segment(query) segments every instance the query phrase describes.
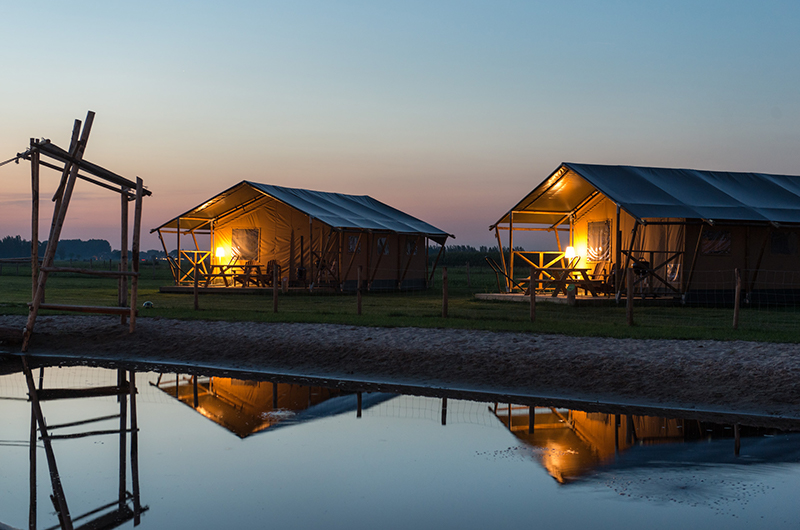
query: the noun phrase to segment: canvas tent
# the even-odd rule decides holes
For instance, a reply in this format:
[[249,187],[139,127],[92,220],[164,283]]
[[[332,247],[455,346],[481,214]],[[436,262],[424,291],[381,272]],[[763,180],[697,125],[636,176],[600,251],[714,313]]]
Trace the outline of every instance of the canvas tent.
[[[559,254],[557,264],[564,265],[568,251],[577,255],[572,265],[589,269],[619,293],[622,289],[621,272],[630,267],[638,267],[650,291],[681,296],[711,288],[725,290],[734,289],[734,269],[745,271],[744,286],[748,293],[775,287],[766,283],[764,271],[785,272],[800,270],[798,235],[800,231],[800,176],[742,173],[680,169],[562,163],[554,172],[492,225],[499,243],[501,229],[508,232],[506,247],[514,248],[514,233],[523,230],[547,230],[555,233]],[[514,266],[532,264],[541,266],[530,252],[513,251],[503,263],[509,291],[514,288]]]
[[[176,234],[178,253],[172,264],[176,284],[193,282],[195,272],[203,280],[209,276],[218,283],[213,271],[232,263],[256,264],[271,271],[274,263],[290,286],[333,287],[339,289],[355,289],[358,269],[362,267],[362,278],[369,289],[410,289],[426,287],[433,271],[429,270],[427,257],[428,241],[433,241],[443,247],[450,234],[368,196],[359,196],[291,188],[243,181],[152,230],[158,232],[166,253],[165,235]],[[193,249],[181,248],[181,236],[192,236]],[[197,236],[205,236],[209,245],[207,250],[200,248]]]

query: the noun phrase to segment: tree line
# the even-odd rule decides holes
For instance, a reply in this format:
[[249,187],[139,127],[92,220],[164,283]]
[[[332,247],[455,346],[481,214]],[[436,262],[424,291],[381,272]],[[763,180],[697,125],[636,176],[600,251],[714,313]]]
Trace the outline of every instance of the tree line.
[[[120,260],[120,250],[112,250],[110,243],[103,239],[91,239],[87,240],[75,239],[59,239],[55,258],[62,260],[74,259],[79,260],[87,260],[91,259],[100,260]],[[0,240],[0,258],[31,258],[31,241],[18,236],[6,236]],[[164,252],[152,250],[140,253],[148,259],[163,257]],[[41,258],[45,253],[48,241],[43,241],[38,244],[38,254]]]
[[[475,247],[468,245],[447,245],[438,261],[439,265],[450,266],[456,266],[468,263],[472,266],[477,266],[484,265],[487,256],[498,262],[500,261],[500,254],[497,246],[485,246]],[[440,250],[438,245],[429,246],[428,253],[429,261],[432,263],[436,258]],[[509,259],[509,249],[504,247],[505,260]],[[521,251],[525,248],[517,246],[515,250]]]

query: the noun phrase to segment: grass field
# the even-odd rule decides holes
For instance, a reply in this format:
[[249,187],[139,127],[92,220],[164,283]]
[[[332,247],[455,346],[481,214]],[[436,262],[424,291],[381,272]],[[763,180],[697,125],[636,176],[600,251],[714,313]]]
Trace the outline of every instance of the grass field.
[[[746,340],[774,342],[800,342],[800,309],[742,309],[739,330],[732,330],[732,309],[685,307],[635,307],[635,326],[627,326],[624,305],[616,306],[612,298],[607,305],[570,307],[551,303],[538,303],[535,323],[529,322],[529,304],[477,300],[473,295],[478,292],[496,292],[495,276],[486,268],[472,267],[470,276],[471,287],[467,286],[466,267],[449,267],[449,317],[442,318],[441,276],[437,270],[436,286],[424,292],[365,293],[362,314],[356,315],[356,298],[354,294],[292,292],[280,295],[279,312],[273,314],[271,289],[263,294],[206,294],[200,296],[200,310],[194,310],[192,295],[158,293],[159,286],[171,284],[171,277],[165,265],[155,268],[149,264],[143,267],[139,285],[139,302],[152,301],[153,308],[140,308],[140,317],[277,322],[312,322],[354,325],[401,327],[408,326],[567,334],[577,336],[602,336],[624,338]],[[51,275],[47,285],[46,302],[85,305],[116,305],[116,280],[60,273]],[[27,304],[31,297],[30,268],[5,264],[0,275],[0,314],[27,314]],[[88,263],[72,263],[78,267],[88,267]]]

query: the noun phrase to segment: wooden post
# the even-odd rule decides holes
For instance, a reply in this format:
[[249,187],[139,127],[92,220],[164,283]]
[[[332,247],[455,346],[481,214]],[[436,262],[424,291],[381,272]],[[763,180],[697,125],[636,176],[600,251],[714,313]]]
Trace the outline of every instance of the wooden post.
[[278,294],[279,290],[278,286],[279,282],[279,278],[277,262],[273,264],[273,313],[278,313]]
[[59,518],[62,523],[62,527],[66,530],[72,530],[73,527],[56,462],[55,457],[45,421],[38,398],[38,393],[35,386],[30,368],[27,361],[27,356],[22,356],[21,359],[29,392],[29,398],[31,402],[33,412],[36,418],[41,438],[44,443],[45,453],[49,468],[52,487],[55,499],[55,504],[59,512]]
[[193,390],[193,406],[195,409],[198,408],[199,404],[199,397],[198,386],[197,375],[192,376]]
[[314,253],[313,224],[313,217],[309,216],[309,239],[308,250],[309,262],[308,267],[306,272],[309,279],[309,289],[313,291],[314,285]]
[[272,399],[272,407],[273,411],[278,409],[278,383],[274,382],[272,382],[272,390],[273,394]]
[[131,470],[132,490],[135,516],[134,521],[134,526],[139,524],[139,518],[141,510],[140,497],[138,459],[138,430],[136,398],[135,371],[129,371],[130,414],[131,442],[130,457],[131,455]]
[[[127,393],[119,393],[120,419],[119,468],[119,480],[118,499],[119,509],[124,511],[127,501],[127,492],[126,488],[127,482],[126,473],[127,463],[126,459],[127,453],[127,414],[128,408],[127,397]],[[125,370],[118,370],[118,380],[117,385],[120,389],[124,387],[126,372]],[[129,385],[126,391],[129,391]]]
[[[124,272],[128,272],[128,229],[129,221],[128,194],[129,190],[123,187],[120,194],[121,206],[121,231],[120,254],[120,271]],[[118,291],[118,306],[123,307],[128,306],[128,280],[126,275],[119,278]],[[127,323],[126,315],[121,315],[120,319],[122,326]]]
[[531,323],[535,322],[536,312],[535,284],[534,281],[535,269],[532,265],[530,268],[529,284],[530,300],[530,321]]
[[357,296],[357,315],[362,315],[362,270],[363,266],[359,265],[357,269],[357,284],[356,288]]
[[446,426],[447,414],[447,398],[443,396],[442,401],[441,420],[441,424]]
[[535,420],[535,408],[532,404],[529,407],[529,423],[528,434],[533,434],[534,432]]
[[35,147],[38,141],[32,138],[31,143],[32,150],[31,161],[32,213],[31,250],[32,301],[35,296],[39,269],[38,257],[39,207],[39,163],[40,153]]
[[470,272],[470,266],[469,262],[466,262],[466,272],[467,284],[468,288],[471,287]]
[[195,311],[199,310],[199,288],[198,281],[197,266],[194,267],[193,282],[193,287],[194,309]]
[[614,290],[619,293],[622,279],[622,246],[621,211],[619,204],[617,204],[616,207],[615,248],[614,252],[615,256],[615,267]]
[[141,178],[137,177],[136,182],[136,188],[133,231],[132,252],[133,270],[134,274],[131,280],[131,291],[130,324],[129,333],[135,332],[136,317],[138,298],[138,278],[140,258],[141,230],[142,205],[143,193],[143,182]]
[[361,418],[362,416],[362,392],[357,392],[357,418]]
[[742,281],[741,276],[740,269],[736,268],[735,271],[735,293],[734,306],[733,325],[733,329],[738,329],[739,321],[740,309],[741,291]]
[[[29,447],[29,485],[30,489],[29,496],[29,530],[36,530],[37,526],[37,442],[37,429],[36,416],[33,410],[31,410],[31,421]],[[39,368],[40,378],[41,376],[43,368]]]
[[735,442],[734,446],[735,454],[738,457],[740,454],[741,443],[740,432],[740,428],[739,424],[734,424],[734,432]]
[[634,278],[634,273],[633,268],[627,268],[627,286],[626,309],[626,313],[627,323],[630,327],[634,325],[633,312],[633,306]]
[[[509,258],[508,281],[509,291],[513,289],[514,265],[513,234],[514,236],[513,221],[513,210],[509,214],[509,244],[510,254]],[[502,246],[501,248],[501,254],[502,252]]]
[[442,282],[443,280],[442,293],[443,297],[442,304],[442,317],[447,319],[448,315],[448,280],[447,267],[442,267]]

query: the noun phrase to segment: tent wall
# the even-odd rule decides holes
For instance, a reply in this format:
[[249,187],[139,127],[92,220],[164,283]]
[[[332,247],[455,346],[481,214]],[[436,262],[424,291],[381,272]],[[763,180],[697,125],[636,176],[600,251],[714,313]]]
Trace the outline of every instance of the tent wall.
[[[214,264],[227,264],[231,261],[234,229],[254,229],[259,231],[258,258],[252,262],[264,267],[272,260],[279,262],[282,277],[286,277],[292,285],[309,283],[313,280],[321,284],[341,284],[345,290],[355,290],[359,266],[363,267],[363,281],[371,281],[370,289],[397,289],[399,280],[404,279],[401,288],[424,288],[426,276],[425,236],[388,233],[371,233],[364,231],[336,231],[326,224],[316,220],[311,221],[307,215],[269,196],[232,215],[221,219],[214,226],[213,243]],[[220,246],[224,251],[224,257],[216,257],[216,250]]]
[[[357,281],[358,267],[362,267],[362,280],[371,282],[370,289],[375,290],[422,288],[426,286],[425,236],[381,233],[364,233],[357,247],[359,232],[347,231],[342,233],[342,271],[343,289],[348,290],[355,290]],[[402,285],[397,284],[402,278]]]
[[[720,289],[731,290],[735,288],[733,270],[737,268],[748,271],[744,286],[745,290],[777,289],[775,273],[793,273],[800,270],[800,254],[798,250],[800,238],[800,228],[775,228],[764,226],[749,226],[717,224],[713,226],[703,226],[704,239],[700,243],[690,289]],[[686,232],[687,264],[693,260],[701,225],[689,225]],[[794,284],[794,279],[786,274],[780,274],[780,279]],[[727,274],[719,272],[727,270]],[[711,243],[718,240],[716,245]]]

